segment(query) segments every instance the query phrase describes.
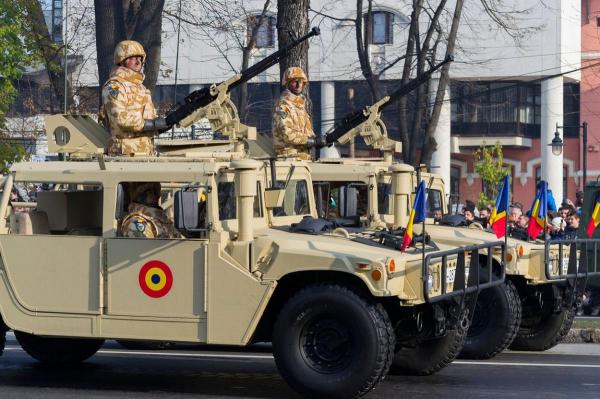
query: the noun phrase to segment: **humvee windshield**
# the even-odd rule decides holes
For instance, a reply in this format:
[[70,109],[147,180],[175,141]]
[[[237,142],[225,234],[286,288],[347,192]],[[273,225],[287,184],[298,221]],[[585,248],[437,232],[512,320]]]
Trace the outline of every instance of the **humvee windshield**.
[[[276,217],[302,215],[306,215],[310,214],[307,180],[295,180],[293,179],[289,181],[285,191],[283,203],[281,207],[273,208],[273,216]],[[282,187],[285,185],[285,181],[277,181],[277,186]]]

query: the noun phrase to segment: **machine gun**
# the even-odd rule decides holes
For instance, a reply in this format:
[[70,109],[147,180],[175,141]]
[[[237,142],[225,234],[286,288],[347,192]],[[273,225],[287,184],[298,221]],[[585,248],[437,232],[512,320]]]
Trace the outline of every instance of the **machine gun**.
[[432,74],[446,64],[453,61],[453,56],[449,55],[443,61],[438,64],[433,66],[427,71],[418,76],[407,84],[402,86],[389,95],[385,96],[373,104],[361,110],[354,111],[346,115],[334,128],[331,132],[326,135],[324,145],[330,145],[336,143],[345,144],[358,135],[362,136],[366,144],[376,149],[381,149],[384,153],[384,158],[389,161],[393,152],[400,152],[401,143],[392,140],[387,137],[387,130],[381,118],[381,111],[395,100],[406,95],[430,78]]
[[256,129],[240,123],[237,109],[228,96],[231,90],[247,82],[259,74],[288,56],[293,48],[312,37],[320,34],[319,28],[314,27],[310,32],[303,36],[294,40],[284,47],[243,71],[220,83],[194,91],[187,96],[181,105],[166,115],[166,126],[178,125],[182,127],[186,127],[205,117],[209,120],[212,129],[230,137],[230,140],[234,142],[234,151],[241,151],[243,147],[241,141],[244,137],[252,140],[256,139]]

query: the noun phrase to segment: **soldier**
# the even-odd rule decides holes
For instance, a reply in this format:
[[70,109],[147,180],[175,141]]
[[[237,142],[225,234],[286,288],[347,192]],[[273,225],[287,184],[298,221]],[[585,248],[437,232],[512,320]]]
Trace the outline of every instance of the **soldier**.
[[160,199],[161,187],[159,183],[130,183],[129,193],[132,200],[128,207],[128,213],[122,221],[120,225],[119,232],[122,237],[155,238],[180,238],[181,234],[176,230],[172,221],[158,204]]
[[285,72],[282,83],[285,88],[275,106],[275,111],[273,115],[273,145],[277,155],[286,156],[295,156],[305,160],[311,160],[310,148],[322,146],[322,141],[320,136],[316,137],[312,127],[311,119],[305,108],[306,99],[302,93],[308,81],[307,77],[302,69],[298,67],[290,67]]
[[120,42],[116,47],[114,54],[114,60],[115,66],[108,80],[102,88],[102,98],[104,106],[104,110],[111,136],[107,150],[108,155],[150,155],[154,153],[152,137],[160,131],[168,129],[164,118],[157,118],[156,113],[149,90],[143,85],[144,76],[141,72],[146,56],[144,49],[141,44],[135,41],[126,40]]

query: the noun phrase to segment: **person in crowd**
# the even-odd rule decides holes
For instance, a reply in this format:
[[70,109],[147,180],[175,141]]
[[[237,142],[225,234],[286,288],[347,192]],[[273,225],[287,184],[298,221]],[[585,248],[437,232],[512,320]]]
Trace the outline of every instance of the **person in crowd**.
[[567,239],[573,239],[577,238],[580,222],[580,217],[578,213],[574,212],[568,216],[567,222],[567,226],[565,229],[564,234],[564,238]]
[[560,239],[564,237],[564,230],[566,223],[560,216],[557,216],[552,219],[550,225],[549,223],[548,228],[549,238],[554,239]]
[[483,207],[479,212],[479,216],[478,220],[482,225],[485,228],[487,228],[489,223],[489,219],[491,212],[489,208],[485,207]]
[[510,205],[509,210],[508,220],[508,224],[513,226],[517,226],[519,222],[520,217],[523,215],[523,209],[522,204],[518,203],[514,203]]

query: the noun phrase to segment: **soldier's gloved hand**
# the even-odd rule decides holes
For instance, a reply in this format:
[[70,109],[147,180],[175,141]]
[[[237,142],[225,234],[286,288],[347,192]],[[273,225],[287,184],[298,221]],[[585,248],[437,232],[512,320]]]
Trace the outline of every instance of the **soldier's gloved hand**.
[[307,140],[307,147],[310,148],[315,148],[319,149],[329,145],[328,144],[323,136],[317,135],[319,136],[309,137]]
[[153,131],[162,132],[167,130],[171,127],[167,125],[165,118],[154,118],[156,119],[151,119],[145,120],[145,123],[142,131],[144,132],[148,132]]

